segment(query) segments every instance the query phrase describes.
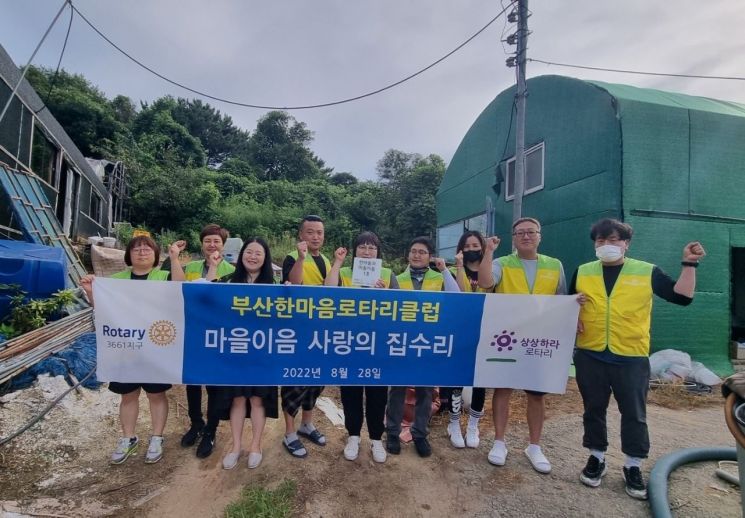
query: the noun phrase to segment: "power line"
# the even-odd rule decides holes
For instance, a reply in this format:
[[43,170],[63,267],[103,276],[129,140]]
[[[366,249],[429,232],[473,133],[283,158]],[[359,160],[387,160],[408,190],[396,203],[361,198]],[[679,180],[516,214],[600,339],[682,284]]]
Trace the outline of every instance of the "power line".
[[173,85],[203,97],[227,104],[244,107],[271,110],[301,110],[328,107],[348,103],[372,96],[393,88],[408,81],[432,68],[451,56],[469,43],[483,32],[511,7],[512,3],[505,7],[485,25],[462,43],[446,54],[432,63],[402,79],[372,91],[351,97],[335,101],[311,105],[289,106],[272,106],[247,103],[222,98],[197,90],[169,78],[143,63],[125,51],[106,36],[97,28],[71,3],[72,8],[97,34],[118,51],[137,65],[163,80]]
[[0,113],[0,122],[2,121],[22,82],[35,56],[59,18],[68,3],[74,8],[70,0],[65,0],[36,47],[24,68],[15,86],[12,90],[4,107]]
[[49,87],[43,100],[43,106],[33,113],[36,115],[47,108],[47,103],[54,88],[56,80],[57,80],[60,68],[66,48],[71,30],[75,11],[71,7],[70,13],[70,17],[63,45],[54,74],[50,81]]
[[562,63],[553,62],[532,58],[526,59],[531,62],[541,63],[547,65],[560,66],[564,67],[609,72],[654,76],[675,77],[701,79],[736,80],[739,81],[745,81],[745,77],[729,76],[715,76],[705,75],[685,74],[671,73],[653,72],[606,68]]

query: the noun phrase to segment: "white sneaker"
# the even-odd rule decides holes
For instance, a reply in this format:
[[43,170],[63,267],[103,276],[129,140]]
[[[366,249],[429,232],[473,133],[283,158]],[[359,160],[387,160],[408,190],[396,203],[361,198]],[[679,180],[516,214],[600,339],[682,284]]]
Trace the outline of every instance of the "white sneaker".
[[123,437],[119,439],[117,446],[111,457],[111,464],[121,464],[131,455],[136,453],[139,442],[137,435],[131,438]]
[[387,458],[387,453],[383,445],[382,440],[371,440],[371,451],[373,460],[378,463],[384,463]]
[[456,448],[465,448],[465,444],[460,427],[460,422],[450,422],[447,427],[447,432],[450,438],[450,443]]
[[145,456],[145,463],[151,464],[158,462],[162,458],[163,454],[163,450],[162,446],[164,439],[162,436],[151,436],[149,443],[148,449]]
[[263,456],[262,452],[249,452],[248,461],[248,468],[253,469],[257,468],[262,462]]
[[500,443],[496,441],[495,442],[488,455],[488,461],[492,464],[498,466],[502,466],[505,464],[508,451],[504,443]]
[[478,427],[472,427],[468,426],[466,430],[466,434],[465,441],[466,446],[470,448],[476,448],[480,445],[479,431]]
[[530,461],[534,469],[538,472],[544,474],[550,473],[551,469],[551,465],[550,463],[543,453],[540,447],[531,448],[530,446],[525,449],[525,454]]
[[353,461],[357,459],[359,451],[360,436],[350,436],[344,449],[344,456],[346,460]]
[[230,470],[236,467],[240,456],[240,453],[229,452],[231,453],[226,454],[222,462],[223,469]]

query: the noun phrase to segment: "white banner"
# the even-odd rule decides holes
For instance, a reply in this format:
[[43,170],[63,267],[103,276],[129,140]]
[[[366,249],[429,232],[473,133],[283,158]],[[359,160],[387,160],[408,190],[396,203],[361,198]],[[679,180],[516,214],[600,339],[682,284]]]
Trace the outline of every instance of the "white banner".
[[151,282],[97,278],[94,283],[95,311],[98,354],[98,380],[105,381],[224,385],[344,385],[473,386],[524,389],[556,393],[564,393],[573,351],[579,307],[574,296],[544,296],[429,292],[385,289],[201,283]]
[[176,282],[154,282],[96,278],[93,284],[95,306],[94,310],[97,342],[97,380],[104,381],[151,383],[182,383],[182,371],[184,347],[184,307],[181,284]]

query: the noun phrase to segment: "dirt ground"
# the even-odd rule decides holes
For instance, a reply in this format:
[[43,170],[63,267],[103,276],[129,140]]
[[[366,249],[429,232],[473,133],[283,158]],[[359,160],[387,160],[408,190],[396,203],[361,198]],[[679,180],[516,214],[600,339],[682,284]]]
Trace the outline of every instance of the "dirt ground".
[[[118,467],[107,464],[118,434],[117,397],[106,390],[72,393],[36,426],[0,450],[0,516],[125,516],[219,516],[245,485],[273,488],[286,478],[297,482],[296,516],[323,517],[416,517],[649,516],[649,504],[631,499],[624,493],[621,469],[623,460],[618,439],[619,419],[615,408],[609,412],[610,447],[608,454],[609,472],[599,489],[586,488],[577,479],[588,454],[581,447],[581,402],[573,380],[565,396],[548,395],[543,446],[554,467],[550,476],[534,472],[522,451],[526,445],[527,428],[524,417],[524,395],[514,393],[508,442],[509,454],[505,467],[493,467],[485,460],[493,439],[490,417],[482,420],[480,448],[457,450],[449,446],[443,415],[433,418],[431,437],[434,453],[429,459],[420,459],[410,444],[382,465],[372,462],[364,430],[360,457],[352,463],[342,458],[346,432],[320,414],[315,421],[330,440],[325,448],[310,445],[307,459],[294,459],[279,445],[283,432],[282,420],[269,420],[263,441],[264,461],[257,470],[247,470],[244,457],[236,470],[223,471],[220,461],[230,442],[228,423],[220,425],[215,453],[203,461],[178,444],[187,424],[183,387],[169,391],[170,413],[163,460],[153,466],[142,463],[149,422],[144,395],[138,430],[145,442],[139,454]],[[647,475],[658,457],[685,446],[735,445],[724,423],[721,397],[697,397],[695,408],[688,406],[689,398],[652,395],[648,413],[653,455],[643,468]],[[671,476],[670,500],[675,516],[741,517],[739,490],[714,477],[715,462],[682,467]],[[0,397],[0,437],[6,437],[66,387],[60,378],[43,378],[33,388]],[[338,404],[338,389],[328,388],[324,394]],[[244,445],[252,432],[246,427]]]

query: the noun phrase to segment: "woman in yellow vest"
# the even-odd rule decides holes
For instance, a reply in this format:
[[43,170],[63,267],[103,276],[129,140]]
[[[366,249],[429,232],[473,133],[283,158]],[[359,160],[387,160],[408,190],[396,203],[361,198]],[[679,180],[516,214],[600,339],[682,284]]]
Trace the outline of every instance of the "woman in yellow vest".
[[[273,402],[276,407],[277,396],[277,387],[263,386],[227,386],[218,388],[219,395],[230,402],[230,422],[233,442],[231,451],[226,454],[222,462],[224,470],[234,469],[240,457],[243,429],[247,412],[246,402],[250,401],[250,416],[252,428],[252,438],[248,453],[248,468],[253,469],[259,466],[263,457],[261,446],[261,440],[266,421],[265,408]],[[273,284],[274,280],[270,249],[262,238],[254,237],[246,240],[238,256],[238,263],[234,273],[223,282],[258,284]],[[215,262],[210,262],[209,277],[217,274]]]
[[[190,427],[181,439],[181,447],[192,447],[201,436],[201,439],[196,449],[196,457],[201,458],[207,458],[212,452],[214,447],[217,428],[219,424],[220,410],[218,406],[217,387],[206,386],[207,396],[207,420],[206,425],[202,415],[202,385],[187,385],[186,390],[188,413],[190,420]],[[235,271],[235,267],[223,259],[222,255],[225,243],[229,236],[228,231],[216,224],[209,224],[204,226],[200,233],[201,250],[203,259],[189,262],[183,269],[178,261],[170,263],[174,280],[181,280],[192,281],[207,278],[210,267],[215,266],[210,280],[227,278]]]
[[[450,408],[449,421],[447,431],[452,445],[457,448],[478,448],[480,441],[478,423],[483,414],[485,398],[485,388],[473,387],[465,440],[460,427],[460,419],[462,408],[462,387],[446,387],[440,389],[440,398],[448,399]],[[488,291],[478,286],[478,274],[485,247],[485,240],[480,232],[468,230],[462,235],[457,243],[455,256],[456,264],[449,269],[455,277],[461,292],[468,293],[482,293]]]
[[[151,436],[145,458],[145,463],[154,463],[159,461],[163,454],[163,434],[168,414],[168,403],[165,391],[171,388],[171,384],[109,382],[109,390],[121,396],[119,416],[123,434],[110,458],[112,464],[121,464],[138,449],[139,441],[135,431],[139,409],[139,397],[142,389],[146,392],[149,403],[153,433]],[[126,249],[124,258],[127,269],[111,276],[111,278],[131,280],[164,281],[170,280],[170,273],[159,269],[160,249],[150,236],[137,236],[130,241]],[[87,275],[81,279],[80,285],[93,306],[93,289],[94,275]],[[176,261],[185,244],[184,242],[175,242],[169,249],[171,260]]]
[[[400,289],[431,291],[460,291],[455,280],[447,269],[445,262],[442,258],[433,258],[434,246],[428,237],[417,237],[410,243],[408,257],[408,268],[397,277]],[[417,453],[422,457],[429,457],[433,451],[427,438],[429,431],[429,423],[432,409],[433,387],[414,387],[416,394],[415,418],[411,428],[411,433]],[[399,454],[401,450],[400,439],[401,427],[404,411],[404,403],[407,387],[396,386],[390,388],[386,416],[386,448],[390,454]],[[434,259],[437,271],[430,268],[430,259]]]
[[[358,458],[363,418],[365,418],[371,443],[371,454],[374,461],[380,463],[385,462],[387,456],[381,440],[385,428],[384,421],[388,390],[388,386],[341,386],[340,390],[345,420],[345,426],[349,436],[343,452],[345,459],[352,461]],[[341,267],[347,255],[346,248],[339,248],[334,252],[335,259],[325,281],[326,286],[338,286],[353,287],[353,267]],[[353,258],[380,260],[382,253],[381,243],[377,235],[366,231],[358,235],[353,244]],[[382,267],[380,276],[374,283],[375,288],[398,289],[398,284],[390,269]]]
[[625,257],[634,230],[629,225],[614,219],[603,219],[594,224],[590,233],[598,260],[581,265],[575,273],[570,284],[570,292],[580,294],[582,306],[580,311],[574,359],[577,383],[584,405],[583,423],[584,427],[583,446],[589,449],[589,458],[579,480],[589,487],[599,487],[606,472],[605,453],[608,446],[606,416],[611,392],[616,400],[621,417],[621,445],[625,458],[623,473],[627,495],[637,499],[647,499],[647,489],[641,471],[641,462],[648,454],[650,446],[646,417],[646,404],[650,373],[649,359],[651,314],[653,294],[677,305],[689,305],[692,301],[695,289],[696,269],[705,252],[700,243],[692,242],[684,246],[681,273],[676,282],[653,264]]
[[[487,248],[479,272],[479,285],[485,289],[493,288],[496,293],[513,294],[557,295],[566,294],[566,285],[563,267],[560,260],[537,253],[541,238],[541,225],[535,218],[520,218],[512,224],[512,243],[515,253],[501,257],[491,262],[492,255],[499,244],[499,238],[493,237],[487,239]],[[529,432],[529,446],[523,451],[536,471],[546,474],[551,471],[551,465],[539,445],[545,418],[544,393],[535,391],[525,390],[527,397],[527,417]],[[488,456],[489,463],[500,466],[505,465],[507,454],[505,436],[509,414],[509,404],[512,388],[495,388],[493,398],[493,417],[495,429],[495,440]]]

